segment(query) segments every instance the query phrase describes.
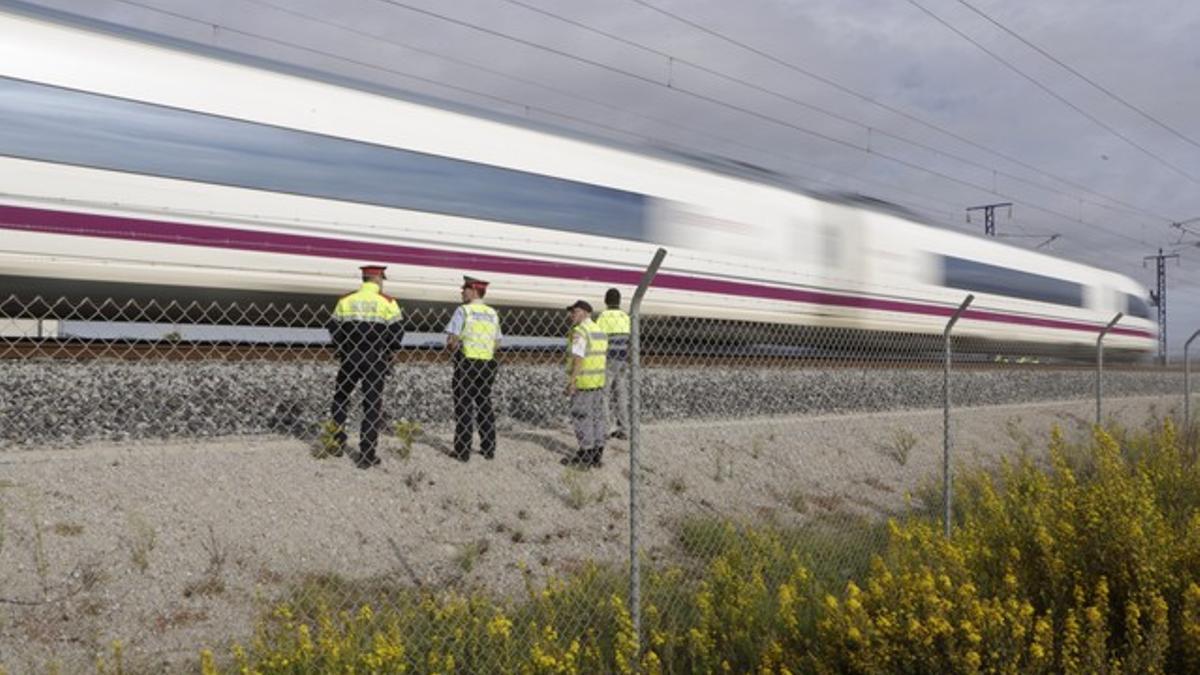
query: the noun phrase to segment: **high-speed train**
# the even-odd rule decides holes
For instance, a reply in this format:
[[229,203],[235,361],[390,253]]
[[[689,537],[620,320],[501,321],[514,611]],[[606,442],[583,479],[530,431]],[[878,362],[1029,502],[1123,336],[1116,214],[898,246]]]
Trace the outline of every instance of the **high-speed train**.
[[1116,273],[921,224],[905,213],[846,200],[825,199],[713,162],[614,145],[294,69],[3,2],[0,11],[0,296],[190,300],[279,300],[327,303],[354,285],[359,264],[389,265],[389,291],[407,304],[455,302],[461,274],[490,279],[489,301],[501,306],[562,307],[577,298],[599,299],[610,285],[631,292],[658,246],[670,252],[644,303],[645,313],[845,329],[870,333],[938,334],[968,291],[977,297],[955,334],[986,340],[1076,349],[1095,344],[1098,332],[1118,310],[1127,315],[1105,340],[1110,349],[1144,353],[1156,347],[1156,333],[1139,283]]

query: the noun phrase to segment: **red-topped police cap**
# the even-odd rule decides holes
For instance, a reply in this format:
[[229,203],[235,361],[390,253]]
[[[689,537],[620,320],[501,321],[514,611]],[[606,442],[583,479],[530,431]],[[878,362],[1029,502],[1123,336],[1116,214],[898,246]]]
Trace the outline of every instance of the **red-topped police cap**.
[[360,267],[363,278],[374,277],[378,277],[383,279],[387,278],[385,274],[386,266],[376,265],[365,265]]
[[463,280],[463,288],[471,288],[481,292],[485,292],[489,284],[487,281],[464,275]]

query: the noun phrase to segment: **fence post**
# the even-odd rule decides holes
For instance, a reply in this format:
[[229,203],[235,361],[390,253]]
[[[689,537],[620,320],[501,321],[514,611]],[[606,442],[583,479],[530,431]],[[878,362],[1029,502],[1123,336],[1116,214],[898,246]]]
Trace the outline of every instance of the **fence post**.
[[1198,337],[1200,337],[1200,330],[1196,330],[1185,343],[1183,355],[1184,359],[1184,388],[1185,392],[1184,411],[1184,434],[1190,433],[1191,429],[1190,422],[1190,401],[1191,397],[1190,380],[1190,376],[1189,349],[1192,342]]
[[1100,332],[1097,339],[1097,349],[1096,394],[1096,426],[1099,427],[1102,423],[1102,404],[1103,388],[1102,383],[1103,361],[1103,339],[1107,334],[1123,316],[1123,312],[1118,312],[1108,324]]
[[943,400],[943,421],[944,425],[943,444],[943,480],[944,528],[944,533],[946,537],[950,536],[952,512],[951,440],[950,423],[950,410],[951,406],[949,380],[952,353],[950,333],[953,327],[974,299],[974,294],[968,294],[960,305],[955,311],[947,323],[943,333],[944,339]]
[[640,567],[638,535],[639,518],[638,483],[640,476],[639,448],[640,444],[641,382],[640,345],[640,304],[668,251],[658,248],[646,269],[632,299],[630,310],[630,337],[629,348],[630,364],[629,487],[630,536],[629,549],[630,582],[629,601],[634,636],[638,643],[638,659],[641,654],[641,642]]

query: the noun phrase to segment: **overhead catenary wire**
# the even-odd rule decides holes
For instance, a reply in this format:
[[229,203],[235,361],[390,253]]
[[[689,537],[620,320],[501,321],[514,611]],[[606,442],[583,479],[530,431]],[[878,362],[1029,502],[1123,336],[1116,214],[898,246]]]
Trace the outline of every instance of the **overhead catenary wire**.
[[[586,95],[549,85],[541,81],[509,73],[478,63],[373,33],[348,25],[279,5],[267,0],[243,0],[249,3],[254,4],[325,26],[334,28],[356,35],[412,51],[513,81],[619,113],[723,143],[749,151],[804,165],[830,174],[841,175],[853,180],[876,185],[922,200],[939,203],[948,209],[937,208],[921,205],[916,208],[953,219],[957,204],[935,197],[916,193],[896,184],[834,170],[811,161],[775,150],[759,147],[716,133],[664,118],[646,114]],[[813,176],[802,176],[804,179],[842,189],[845,185]]]
[[873,150],[855,143],[813,130],[786,120],[676,85],[671,86],[649,77],[520,37],[427,9],[410,5],[396,0],[376,0],[383,3],[516,43],[592,66],[675,92],[762,120],[771,122],[809,136],[878,157],[908,168],[926,173],[960,185],[1021,202],[1030,208],[1067,220],[1084,224],[1139,245],[1152,245],[1146,242],[1050,207],[1045,206],[998,191],[991,186],[975,183],[891,154]]
[[[511,106],[523,111],[527,114],[533,111],[553,117],[619,134],[647,142],[653,142],[657,139],[642,134],[592,120],[469,88],[450,84],[397,69],[379,65],[327,51],[265,35],[228,26],[178,12],[157,7],[133,0],[114,0],[120,3],[235,34],[331,59],[338,60],[357,66],[384,72],[461,93],[477,96]],[[854,179],[869,183],[883,184],[890,189],[901,191],[923,199],[937,199],[912,193],[904,188],[881,181],[844,174]],[[952,212],[935,209],[921,205],[911,205],[927,213],[940,213],[950,217],[949,221],[934,220],[944,226],[954,229]],[[810,180],[840,187],[840,185],[818,178],[809,177]],[[832,173],[842,173],[822,168],[810,162],[804,163]]]
[[1022,70],[961,30],[939,15],[915,0],[905,0],[910,4],[974,46],[1005,67],[1029,82],[1048,95],[1057,100],[1093,123],[1141,152],[1145,155],[1179,175],[1194,183],[1200,184],[1200,178],[1142,145],[1124,133],[1082,108],[1037,79]]
[[775,64],[824,84],[836,90],[972,147],[1058,181],[1075,189],[1113,202],[1129,209],[1138,214],[1168,221],[1172,219],[1120,199],[1100,193],[1086,186],[1042,169],[1011,155],[987,146],[939,125],[842,84],[833,79],[803,67],[674,12],[665,9],[645,0],[629,0],[632,2],[734,46],[759,56]]
[[962,5],[999,29],[1075,76],[1170,134],[1200,150],[1200,143],[1165,123],[1153,115],[1063,61],[1042,47],[1021,35],[996,19],[965,0],[957,0]]

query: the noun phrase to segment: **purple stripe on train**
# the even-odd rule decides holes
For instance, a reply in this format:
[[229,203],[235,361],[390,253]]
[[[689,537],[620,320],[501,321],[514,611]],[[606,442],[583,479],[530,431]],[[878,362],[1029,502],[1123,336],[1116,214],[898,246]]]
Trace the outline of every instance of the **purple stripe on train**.
[[[631,285],[639,283],[641,271],[495,255],[277,233],[105,215],[0,205],[0,228],[51,233],[187,245],[399,264]],[[952,307],[889,299],[788,288],[667,273],[658,274],[653,285],[659,288],[853,308],[947,317],[954,313]],[[1098,333],[1100,325],[975,309],[966,311],[964,319]],[[1152,332],[1130,328],[1113,328],[1112,333],[1153,339]]]

